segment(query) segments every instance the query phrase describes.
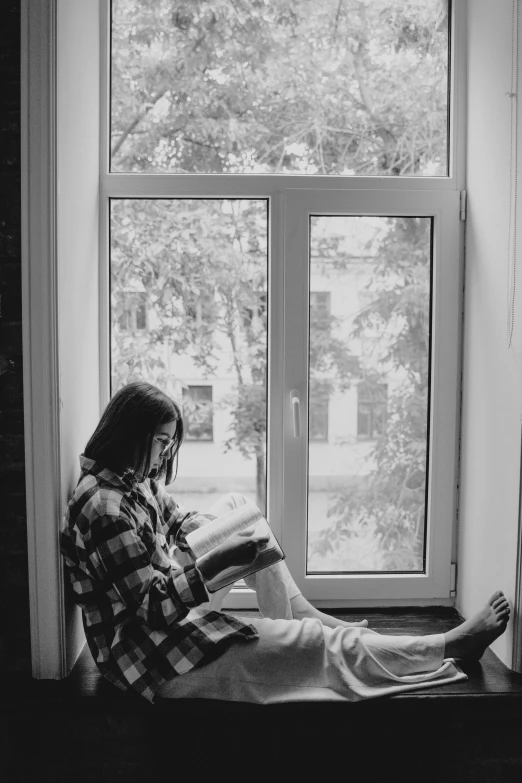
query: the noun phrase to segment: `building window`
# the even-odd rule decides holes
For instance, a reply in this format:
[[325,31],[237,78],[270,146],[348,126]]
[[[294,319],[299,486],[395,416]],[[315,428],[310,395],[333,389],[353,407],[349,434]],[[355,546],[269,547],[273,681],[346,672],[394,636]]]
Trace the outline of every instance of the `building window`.
[[330,335],[331,327],[331,292],[310,291],[310,328],[311,368],[309,406],[309,442],[328,442],[328,422],[329,392],[328,385],[313,377],[317,357],[322,354],[324,339]]
[[123,292],[116,306],[120,311],[117,318],[118,324],[121,331],[126,331],[130,332],[137,331],[145,331],[148,326],[146,299],[146,294],[141,292]]
[[260,292],[252,292],[253,301],[247,304],[242,310],[241,317],[241,321],[243,328],[247,331],[254,328],[259,328],[266,329],[267,307],[267,294],[264,290]]
[[316,327],[324,326],[328,326],[331,313],[331,292],[312,292],[310,294],[310,316],[311,324]]
[[357,431],[358,437],[362,439],[375,439],[384,435],[386,426],[387,397],[388,391],[387,384],[383,384],[364,382],[358,384]]
[[183,389],[183,413],[185,429],[185,439],[189,441],[213,441],[213,409],[212,405],[213,399],[212,390],[212,386],[189,386]]
[[315,442],[324,442],[328,441],[328,430],[329,418],[328,414],[329,408],[329,391],[325,384],[311,381],[310,386],[309,409],[309,440]]

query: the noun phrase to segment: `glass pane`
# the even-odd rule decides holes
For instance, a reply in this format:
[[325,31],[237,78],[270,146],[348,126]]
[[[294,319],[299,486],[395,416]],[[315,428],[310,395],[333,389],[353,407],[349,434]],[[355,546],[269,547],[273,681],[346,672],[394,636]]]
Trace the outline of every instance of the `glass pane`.
[[111,125],[112,171],[124,172],[275,173],[365,175],[447,176],[448,151],[449,0],[359,0],[353,4],[330,0],[202,0],[197,3],[184,0],[112,0],[111,95]]
[[187,433],[180,452],[178,474],[171,488],[179,502],[188,508],[206,510],[218,497],[229,491],[240,491],[266,511],[266,380],[267,352],[267,200],[239,199],[115,199],[111,200],[111,311],[112,393],[131,381],[143,379],[160,387],[181,405]]
[[[310,218],[310,376],[309,380],[308,573],[395,572],[420,572],[424,570],[429,391],[431,243],[432,218],[315,216]],[[319,442],[316,422],[326,415],[329,439]]]

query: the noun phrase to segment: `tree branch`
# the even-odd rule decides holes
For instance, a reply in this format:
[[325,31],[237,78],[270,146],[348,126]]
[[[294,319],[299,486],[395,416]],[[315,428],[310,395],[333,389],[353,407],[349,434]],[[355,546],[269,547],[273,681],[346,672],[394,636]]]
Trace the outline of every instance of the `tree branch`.
[[166,93],[168,88],[166,86],[152,102],[148,102],[142,105],[142,106],[138,113],[130,123],[129,123],[111,149],[111,155],[114,157],[120,149],[125,141],[128,137],[157,103]]

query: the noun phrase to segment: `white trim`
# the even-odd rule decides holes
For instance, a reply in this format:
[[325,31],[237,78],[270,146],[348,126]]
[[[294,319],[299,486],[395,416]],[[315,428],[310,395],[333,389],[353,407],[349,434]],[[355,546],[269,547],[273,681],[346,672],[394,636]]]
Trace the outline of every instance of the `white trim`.
[[466,188],[466,135],[467,113],[467,0],[453,0],[452,4],[451,45],[451,63],[450,110],[450,136],[451,140],[450,151],[449,171],[452,184],[455,189],[462,190]]
[[[100,411],[105,408],[110,398],[110,229],[110,216],[107,195],[101,191],[99,202],[99,340],[100,366]],[[110,2],[100,0],[100,184],[105,181],[109,171],[110,157]]]
[[277,348],[284,344],[284,331],[283,307],[284,299],[284,225],[285,217],[283,193],[277,193],[269,199],[268,210],[269,242],[268,275],[269,293],[268,366],[267,389],[268,413],[267,438],[267,455],[271,455],[267,462],[267,494],[268,498],[267,515],[271,526],[279,541],[282,537],[283,455],[283,416],[284,354]]
[[289,188],[324,190],[335,189],[389,191],[425,191],[453,191],[457,189],[452,177],[366,177],[287,175],[258,174],[254,175],[218,174],[142,174],[109,174],[101,176],[101,186],[104,197],[160,198],[165,197],[246,197],[259,198],[268,197]]
[[522,675],[522,436],[521,438],[521,455],[519,485],[518,531],[517,544],[516,579],[513,613],[513,636],[512,659],[512,669]]
[[21,0],[21,128],[22,190],[22,301],[27,520],[32,666],[34,678],[62,677],[65,667],[64,621],[62,573],[59,551],[59,526],[57,522],[61,517],[60,480],[60,412],[58,352],[58,280],[56,240],[57,232],[56,118],[56,0],[43,0],[37,3]]

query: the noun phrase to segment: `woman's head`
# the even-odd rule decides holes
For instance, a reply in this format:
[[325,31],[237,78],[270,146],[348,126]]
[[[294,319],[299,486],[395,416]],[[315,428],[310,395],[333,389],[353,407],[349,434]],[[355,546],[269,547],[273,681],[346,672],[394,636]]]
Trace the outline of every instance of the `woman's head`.
[[127,384],[113,396],[107,406],[96,429],[85,448],[85,456],[92,459],[120,475],[131,469],[142,480],[150,474],[156,477],[165,475],[167,484],[171,482],[179,448],[183,439],[183,423],[180,410],[176,403],[154,385],[141,381]]

